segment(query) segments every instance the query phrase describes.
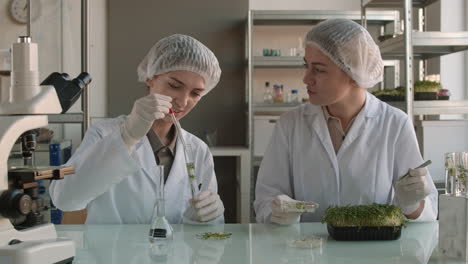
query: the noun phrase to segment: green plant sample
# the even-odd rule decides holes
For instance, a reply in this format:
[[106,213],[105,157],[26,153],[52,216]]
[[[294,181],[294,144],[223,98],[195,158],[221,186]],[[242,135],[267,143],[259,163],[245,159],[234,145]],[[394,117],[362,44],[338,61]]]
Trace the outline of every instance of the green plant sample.
[[321,219],[322,223],[327,223],[335,227],[358,227],[381,226],[398,226],[405,225],[407,221],[400,208],[393,205],[379,204],[373,204],[369,205],[361,205],[351,206],[353,205],[330,207],[325,211],[325,216]]

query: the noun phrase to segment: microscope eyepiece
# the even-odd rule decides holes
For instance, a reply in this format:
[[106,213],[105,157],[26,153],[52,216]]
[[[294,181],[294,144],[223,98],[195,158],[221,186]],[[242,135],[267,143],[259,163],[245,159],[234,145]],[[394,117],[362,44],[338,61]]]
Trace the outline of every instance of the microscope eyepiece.
[[65,73],[60,73],[54,72],[47,77],[40,85],[52,85],[56,90],[62,109],[62,114],[69,110],[69,109],[78,99],[86,85],[90,83],[92,79],[88,73],[84,72],[80,74],[74,79],[70,81],[69,75]]

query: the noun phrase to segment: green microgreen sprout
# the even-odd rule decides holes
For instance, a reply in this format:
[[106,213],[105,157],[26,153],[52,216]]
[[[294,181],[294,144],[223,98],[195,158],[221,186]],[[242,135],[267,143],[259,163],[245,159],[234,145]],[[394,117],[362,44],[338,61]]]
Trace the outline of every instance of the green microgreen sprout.
[[353,205],[329,207],[325,212],[325,216],[321,220],[322,223],[326,223],[335,227],[380,227],[385,226],[398,227],[402,225],[405,226],[408,221],[404,216],[400,208],[393,205],[379,204],[372,204],[370,205],[359,205],[351,206]]
[[193,182],[195,179],[195,164],[191,162],[189,163],[187,163],[186,166],[187,169],[190,182]]
[[197,237],[204,240],[222,240],[227,239],[231,237],[232,233],[228,233],[210,232],[204,232],[206,233],[198,234]]

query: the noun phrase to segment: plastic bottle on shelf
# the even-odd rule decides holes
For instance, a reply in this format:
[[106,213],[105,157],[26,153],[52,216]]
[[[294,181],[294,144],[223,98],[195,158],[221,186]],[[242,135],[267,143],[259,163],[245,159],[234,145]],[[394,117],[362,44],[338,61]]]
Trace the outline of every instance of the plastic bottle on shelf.
[[303,44],[303,40],[300,36],[298,39],[298,46],[296,50],[296,56],[303,57],[305,54],[305,52]]
[[283,89],[282,85],[275,84],[273,87],[274,87],[274,92],[273,101],[276,103],[280,103],[284,102],[283,93]]
[[265,88],[264,92],[263,101],[265,103],[273,103],[273,97],[269,82],[265,82]]
[[291,92],[291,98],[290,103],[296,103],[294,104],[300,103],[298,94],[298,90],[296,89],[292,89]]

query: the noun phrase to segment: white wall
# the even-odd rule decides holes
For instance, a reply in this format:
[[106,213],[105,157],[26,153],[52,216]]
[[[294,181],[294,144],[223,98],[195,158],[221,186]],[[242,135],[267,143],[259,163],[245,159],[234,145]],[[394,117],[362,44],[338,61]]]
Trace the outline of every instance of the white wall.
[[[440,58],[440,65],[441,83],[443,87],[450,90],[452,94],[452,99],[458,100],[462,100],[466,99],[466,89],[465,76],[467,72],[466,67],[465,52],[459,52],[453,54],[447,55]],[[452,0],[450,1],[441,1],[441,32],[454,32],[466,30],[465,23],[466,0]]]

